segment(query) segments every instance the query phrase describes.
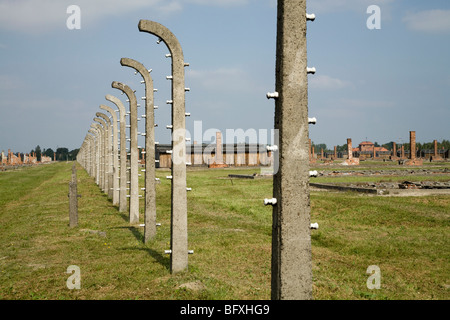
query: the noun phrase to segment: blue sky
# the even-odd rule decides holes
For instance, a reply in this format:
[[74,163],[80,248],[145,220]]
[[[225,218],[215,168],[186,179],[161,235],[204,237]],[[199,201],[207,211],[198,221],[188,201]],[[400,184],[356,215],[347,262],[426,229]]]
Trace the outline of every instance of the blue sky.
[[[155,139],[161,143],[170,143],[170,132],[165,127],[170,121],[170,110],[165,101],[170,99],[171,83],[165,77],[170,74],[170,59],[164,58],[168,50],[164,43],[157,45],[155,36],[139,32],[137,26],[140,19],[157,21],[170,29],[181,43],[186,61],[191,64],[186,70],[186,86],[192,90],[186,93],[186,111],[191,113],[186,122],[188,131],[194,136],[194,123],[201,123],[200,139],[208,143],[214,130],[240,129],[273,130],[274,102],[264,95],[275,89],[276,0],[81,0],[77,1],[25,0],[12,1],[0,0],[0,151],[28,152],[38,145],[42,148],[66,147],[70,149],[79,148],[101,104],[113,105],[104,99],[106,94],[116,95],[125,103],[125,96],[110,86],[113,81],[123,82],[135,89],[139,101],[144,94],[144,87],[132,69],[120,66],[120,58],[125,57],[137,60],[153,70],[151,75],[158,91],[155,95],[157,129]],[[308,66],[317,68],[316,75],[309,75],[309,117],[317,117],[318,123],[310,126],[310,138],[316,143],[325,143],[329,147],[345,144],[347,138],[352,138],[354,145],[364,140],[381,143],[392,141],[399,143],[409,142],[409,130],[416,130],[417,142],[450,139],[450,0],[308,0],[307,11],[316,15],[316,21],[308,23]],[[70,16],[65,9],[73,3],[81,8],[81,29],[69,30],[65,23]],[[365,24],[370,15],[366,12],[368,5],[379,5],[381,12],[381,29],[369,30]],[[144,121],[139,122],[139,131],[143,131]],[[143,106],[138,113],[145,114]]]

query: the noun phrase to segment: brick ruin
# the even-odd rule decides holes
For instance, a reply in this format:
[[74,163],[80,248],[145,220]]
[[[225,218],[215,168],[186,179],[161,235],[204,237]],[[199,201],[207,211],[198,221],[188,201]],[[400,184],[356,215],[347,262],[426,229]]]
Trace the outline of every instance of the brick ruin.
[[0,166],[3,170],[4,167],[11,166],[30,165],[42,163],[47,163],[52,162],[52,158],[42,155],[41,157],[41,161],[38,161],[37,158],[36,153],[34,152],[30,154],[26,153],[25,154],[17,153],[17,155],[16,155],[9,149],[8,148],[8,152],[6,156],[5,153],[2,149],[1,155],[1,159]]

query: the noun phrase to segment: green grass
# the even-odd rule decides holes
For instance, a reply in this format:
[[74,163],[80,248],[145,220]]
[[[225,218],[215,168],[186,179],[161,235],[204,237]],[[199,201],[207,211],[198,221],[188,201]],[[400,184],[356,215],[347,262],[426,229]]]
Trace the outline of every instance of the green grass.
[[[170,248],[170,181],[165,179],[168,171],[158,170],[157,175],[162,181],[157,186],[157,222],[161,223],[156,238],[147,244],[143,244],[143,229],[130,227],[127,213],[120,213],[89,176],[78,165],[79,226],[73,229],[68,227],[68,183],[70,179],[72,163],[56,163],[0,173],[0,299],[270,299],[271,222],[272,209],[264,206],[262,199],[272,196],[272,179],[228,179],[230,173],[253,174],[259,169],[204,169],[188,171],[187,185],[193,189],[188,195],[189,248],[196,253],[189,256],[189,272],[171,275],[169,269],[169,257],[163,251]],[[311,230],[313,262],[313,294],[315,299],[449,299],[449,236],[450,196],[400,197],[378,197],[349,192],[321,192],[311,192],[311,222],[319,222],[319,230]],[[78,265],[81,271],[81,290],[70,290],[66,287],[67,269],[71,265]],[[366,272],[369,265],[378,265],[381,271],[381,289],[369,290],[365,284],[369,276]],[[204,290],[192,290],[179,287],[187,282],[201,282]],[[106,232],[105,238],[89,230]],[[140,220],[144,221],[142,200]]]

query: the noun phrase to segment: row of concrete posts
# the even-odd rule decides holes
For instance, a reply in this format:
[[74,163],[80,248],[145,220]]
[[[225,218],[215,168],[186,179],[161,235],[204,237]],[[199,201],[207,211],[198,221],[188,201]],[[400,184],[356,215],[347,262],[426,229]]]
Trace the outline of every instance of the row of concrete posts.
[[[146,119],[145,132],[139,133],[138,128],[137,100],[134,91],[124,83],[113,81],[111,86],[127,96],[129,107],[128,112],[119,98],[107,94],[105,99],[117,106],[117,110],[105,105],[99,105],[104,112],[97,112],[94,121],[85,138],[76,159],[95,180],[104,193],[111,197],[114,205],[118,205],[121,212],[129,211],[129,221],[131,225],[139,225],[139,190],[145,190],[145,203],[144,240],[145,244],[156,236],[156,196],[154,110],[154,92],[153,81],[150,75],[151,70],[139,62],[129,58],[122,58],[120,62],[122,66],[130,67],[143,77],[142,82],[145,86],[145,114],[141,116]],[[172,149],[168,151],[172,156],[172,174],[168,177],[172,183],[171,222],[171,248],[165,252],[171,256],[171,272],[175,273],[186,270],[188,265],[188,245],[187,230],[186,157],[185,117],[190,114],[185,113],[185,75],[184,68],[189,65],[184,62],[182,49],[177,39],[170,30],[158,23],[142,19],[138,25],[139,31],[149,33],[158,37],[158,43],[165,42],[170,52],[167,56],[172,58],[172,75],[168,77],[172,82],[172,99],[166,102],[171,105],[172,117]],[[145,173],[145,188],[139,188],[139,162],[138,134],[145,137],[145,169],[140,170]],[[128,138],[126,134],[126,128],[130,129]],[[129,141],[130,147],[128,153],[126,146]],[[129,115],[129,124],[125,123]]]
[[[278,0],[277,13],[276,92],[268,93],[266,97],[275,99],[275,115],[274,128],[279,131],[278,144],[269,148],[276,153],[275,157],[278,161],[273,180],[273,198],[264,200],[265,205],[273,205],[272,256],[272,299],[312,299],[312,270],[310,224],[309,177],[315,174],[309,171],[308,143],[309,139],[308,124],[315,124],[315,118],[308,118],[308,94],[307,73],[314,73],[316,69],[307,67],[306,33],[306,20],[314,20],[314,15],[306,14],[306,0]],[[185,124],[184,85],[184,62],[181,47],[173,34],[166,28],[155,22],[144,20],[140,20],[138,30],[155,35],[168,46],[172,60],[172,100],[168,101],[172,106],[172,191],[171,249],[166,251],[171,254],[171,273],[185,270],[187,266],[187,224]],[[136,223],[138,218],[137,177],[137,162],[136,99],[132,90],[122,83],[113,82],[112,86],[123,91],[128,97],[130,104],[130,161],[127,165],[124,149],[124,112],[115,99],[109,99],[119,107],[121,130],[120,144],[121,148],[120,162],[117,166],[113,164],[117,149],[111,141],[117,139],[106,117],[98,118],[81,146],[78,160],[107,193],[112,186],[114,204],[119,203],[120,210],[124,211],[125,184],[125,168],[130,167],[130,223]],[[149,237],[153,234],[149,229],[154,227],[155,216],[154,207],[151,203],[154,199],[154,146],[150,145],[154,141],[152,88],[147,69],[131,59],[121,59],[122,64],[136,69],[144,78],[146,85],[146,177],[146,191],[145,226]],[[115,181],[120,181],[120,186],[113,187]],[[119,196],[113,194],[115,190],[119,190]],[[115,138],[111,140],[111,133]]]

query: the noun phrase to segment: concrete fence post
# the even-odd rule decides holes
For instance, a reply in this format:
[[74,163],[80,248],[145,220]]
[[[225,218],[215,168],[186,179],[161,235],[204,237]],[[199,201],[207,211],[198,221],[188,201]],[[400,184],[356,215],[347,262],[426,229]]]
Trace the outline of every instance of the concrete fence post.
[[102,143],[100,152],[101,156],[101,161],[100,182],[100,186],[102,191],[106,193],[107,176],[106,172],[107,164],[107,158],[106,154],[107,150],[107,139],[106,141],[107,133],[107,129],[106,122],[102,119],[97,117],[93,120],[101,124],[101,131]]
[[170,52],[170,56],[172,60],[172,100],[167,102],[172,104],[172,177],[171,228],[171,273],[173,274],[187,270],[188,264],[188,246],[187,223],[186,165],[186,143],[185,120],[186,115],[185,106],[185,74],[184,69],[187,65],[184,61],[183,51],[178,40],[172,32],[164,26],[156,22],[147,20],[140,20],[138,26],[139,31],[149,33],[157,37],[166,44]]
[[130,110],[130,190],[129,213],[130,224],[135,224],[139,223],[139,196],[138,173],[138,138],[137,131],[138,127],[137,120],[137,102],[136,97],[132,89],[128,86],[122,83],[114,81],[112,84],[112,87],[120,90],[126,94],[128,98],[129,102]]
[[267,94],[267,98],[275,98],[275,116],[274,127],[279,133],[278,157],[279,161],[279,168],[273,178],[273,198],[270,202],[273,207],[271,299],[312,299],[312,269],[310,223],[309,174],[308,83],[306,26],[307,22],[306,11],[306,0],[278,0],[277,13],[276,77],[276,94]]
[[72,169],[72,173],[71,180],[69,183],[69,224],[70,228],[78,226],[78,207],[77,180],[76,167],[73,163]]
[[111,162],[110,171],[113,174],[110,176],[112,192],[113,204],[115,205],[119,204],[119,176],[118,171],[119,173],[118,162],[118,137],[117,120],[117,116],[115,112],[111,107],[104,105],[100,105],[100,108],[110,113],[112,118],[111,123],[112,131],[111,136],[112,134],[112,143]]
[[119,206],[119,212],[123,212],[127,211],[128,204],[127,201],[127,163],[126,140],[126,110],[121,100],[114,96],[110,95],[106,95],[105,99],[113,103],[117,106],[119,114],[119,120],[120,134],[118,138],[120,146],[119,155]]
[[145,212],[144,235],[144,243],[146,243],[156,235],[156,184],[155,180],[156,176],[155,172],[156,168],[155,163],[155,136],[154,129],[155,125],[154,116],[154,90],[153,81],[150,75],[150,71],[139,62],[128,58],[122,58],[120,62],[122,66],[130,67],[137,71],[142,76],[145,86],[145,152]]
[[103,118],[106,125],[105,132],[105,192],[111,199],[113,195],[112,192],[112,141],[111,137],[112,129],[112,125],[111,121],[107,115],[98,111],[96,114],[97,117]]

